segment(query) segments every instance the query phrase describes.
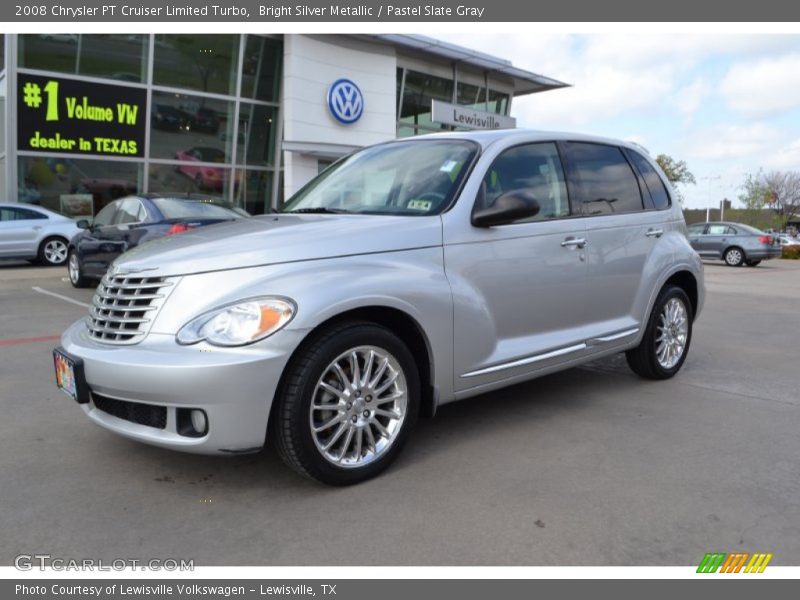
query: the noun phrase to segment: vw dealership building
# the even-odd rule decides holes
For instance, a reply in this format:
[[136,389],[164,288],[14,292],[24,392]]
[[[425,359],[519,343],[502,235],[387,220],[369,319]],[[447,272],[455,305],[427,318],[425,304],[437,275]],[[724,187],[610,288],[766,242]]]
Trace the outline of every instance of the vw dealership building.
[[189,193],[221,198],[256,215],[278,206],[332,161],[360,147],[400,137],[447,130],[514,127],[512,98],[565,86],[562,82],[517,68],[507,60],[419,35],[321,35],[23,34],[3,36],[0,87],[3,116],[0,138],[0,185],[7,200],[34,203],[74,216],[93,214],[114,198],[133,193]]

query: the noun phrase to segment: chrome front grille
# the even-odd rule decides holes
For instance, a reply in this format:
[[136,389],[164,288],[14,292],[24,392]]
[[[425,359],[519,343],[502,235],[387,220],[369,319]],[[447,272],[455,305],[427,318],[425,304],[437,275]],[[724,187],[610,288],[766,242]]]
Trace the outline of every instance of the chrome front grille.
[[168,293],[169,288],[175,284],[162,277],[120,276],[110,276],[106,275],[98,286],[93,298],[87,325],[90,337],[102,342],[112,344],[133,344],[141,341],[148,332],[152,321]]

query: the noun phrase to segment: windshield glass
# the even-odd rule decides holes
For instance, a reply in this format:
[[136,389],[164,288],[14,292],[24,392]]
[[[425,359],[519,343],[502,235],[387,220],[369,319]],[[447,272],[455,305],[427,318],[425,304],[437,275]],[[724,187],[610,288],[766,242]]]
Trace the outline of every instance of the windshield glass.
[[471,142],[459,140],[420,140],[375,146],[358,152],[336,163],[319,175],[287,202],[281,212],[341,212],[367,214],[424,216],[440,213],[448,206],[477,153],[479,147]]

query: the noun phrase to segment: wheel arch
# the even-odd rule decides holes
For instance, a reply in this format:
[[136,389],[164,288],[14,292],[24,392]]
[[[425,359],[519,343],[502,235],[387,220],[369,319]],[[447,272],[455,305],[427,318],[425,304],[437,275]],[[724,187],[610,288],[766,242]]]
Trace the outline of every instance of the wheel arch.
[[692,305],[692,314],[693,320],[696,318],[699,306],[699,293],[697,280],[693,273],[687,270],[682,270],[676,272],[669,276],[659,289],[659,291],[668,285],[675,285],[683,290],[687,295]]
[[[438,395],[434,382],[434,374],[433,353],[430,341],[419,322],[410,314],[397,308],[384,305],[366,305],[349,309],[329,317],[312,328],[295,349],[287,362],[276,390],[276,395],[280,394],[283,387],[285,378],[291,367],[300,355],[311,342],[324,331],[339,324],[349,321],[366,321],[385,327],[398,337],[408,348],[414,358],[419,374],[422,392],[420,416],[434,416],[438,402]],[[278,402],[272,401],[273,411]]]

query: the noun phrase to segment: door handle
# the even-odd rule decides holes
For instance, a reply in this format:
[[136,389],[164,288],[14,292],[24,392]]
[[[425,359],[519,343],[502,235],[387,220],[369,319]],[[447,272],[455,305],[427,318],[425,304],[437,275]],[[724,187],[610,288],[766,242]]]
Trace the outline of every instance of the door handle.
[[42,226],[35,226],[32,228],[36,231],[41,230],[42,228]]
[[587,240],[584,238],[567,237],[564,241],[560,242],[562,247],[571,247],[584,248],[587,244]]
[[654,237],[658,238],[662,236],[664,232],[663,229],[654,229],[652,228],[647,230],[648,231],[644,234],[648,237]]

